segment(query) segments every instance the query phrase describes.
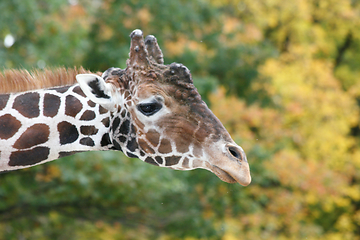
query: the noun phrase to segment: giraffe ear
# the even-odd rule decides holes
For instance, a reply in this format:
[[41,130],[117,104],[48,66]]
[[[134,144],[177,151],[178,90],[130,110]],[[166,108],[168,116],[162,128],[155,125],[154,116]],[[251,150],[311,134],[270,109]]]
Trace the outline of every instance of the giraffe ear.
[[76,77],[81,89],[88,98],[95,103],[97,103],[110,110],[110,109],[114,107],[114,103],[111,88],[112,90],[112,86],[108,83],[106,83],[104,79],[101,77],[97,75],[93,74],[78,74]]

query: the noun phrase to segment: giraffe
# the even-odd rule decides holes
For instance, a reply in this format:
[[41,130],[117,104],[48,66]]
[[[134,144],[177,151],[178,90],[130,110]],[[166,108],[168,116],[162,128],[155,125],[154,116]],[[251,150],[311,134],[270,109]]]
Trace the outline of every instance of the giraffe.
[[[129,57],[126,69],[110,68],[101,74],[94,74],[83,70],[68,72],[61,71],[49,77],[55,79],[76,78],[77,83],[60,86],[9,93],[0,95],[0,171],[8,171],[30,167],[80,152],[103,150],[119,150],[131,158],[138,158],[146,162],[157,166],[180,170],[189,170],[199,168],[207,169],[215,174],[223,181],[247,186],[251,181],[249,166],[244,150],[234,142],[224,127],[203,101],[194,85],[190,72],[184,65],[177,63],[164,65],[163,55],[155,37],[150,35],[144,39],[142,31],[137,29],[130,34],[131,41]],[[14,71],[9,77],[25,73]],[[37,78],[46,78],[41,73],[36,73]],[[30,78],[28,72],[26,78]]]

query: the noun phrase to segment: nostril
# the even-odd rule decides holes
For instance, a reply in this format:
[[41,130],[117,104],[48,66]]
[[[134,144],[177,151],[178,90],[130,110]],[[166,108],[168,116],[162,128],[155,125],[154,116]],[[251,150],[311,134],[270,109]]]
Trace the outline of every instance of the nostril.
[[241,158],[243,158],[241,153],[239,149],[233,146],[229,146],[228,149],[229,153],[235,158],[241,160],[243,159]]

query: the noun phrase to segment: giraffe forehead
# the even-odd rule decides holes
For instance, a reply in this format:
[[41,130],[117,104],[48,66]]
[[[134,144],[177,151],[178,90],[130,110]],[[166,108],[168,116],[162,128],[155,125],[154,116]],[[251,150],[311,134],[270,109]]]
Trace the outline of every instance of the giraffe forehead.
[[167,95],[164,89],[162,88],[160,84],[154,81],[150,81],[139,85],[135,88],[135,95],[137,100],[138,98],[138,101],[151,98],[153,96],[161,95],[162,96],[165,98]]
[[111,68],[106,71],[104,76],[107,82],[112,84],[121,92],[128,91],[132,96],[136,96],[140,98],[146,98],[155,94],[166,95],[171,96],[178,101],[197,102],[201,102],[201,97],[193,83],[190,72],[185,66],[181,64],[174,63],[169,65],[150,65],[146,68],[133,68],[131,67],[124,70],[121,69]]

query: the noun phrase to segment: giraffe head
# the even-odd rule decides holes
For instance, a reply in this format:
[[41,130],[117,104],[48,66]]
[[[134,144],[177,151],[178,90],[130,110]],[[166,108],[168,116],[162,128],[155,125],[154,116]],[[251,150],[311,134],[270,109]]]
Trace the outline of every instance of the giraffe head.
[[245,186],[251,183],[249,167],[245,153],[231,138],[228,132],[203,101],[193,83],[190,72],[184,65],[176,63],[168,65],[163,65],[163,56],[155,37],[151,35],[143,39],[142,30],[134,30],[131,35],[131,47],[126,69],[111,68],[104,72],[101,77],[90,74],[77,74],[77,79],[84,93],[94,102],[111,112],[110,128],[107,143],[109,148],[121,150],[129,157],[137,157],[148,163],[158,166],[181,170],[187,170],[201,168],[209,170],[216,174],[221,180],[231,183],[237,182]]

